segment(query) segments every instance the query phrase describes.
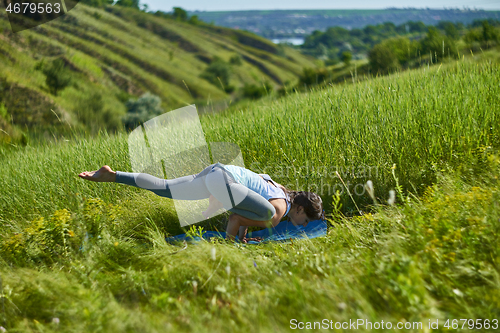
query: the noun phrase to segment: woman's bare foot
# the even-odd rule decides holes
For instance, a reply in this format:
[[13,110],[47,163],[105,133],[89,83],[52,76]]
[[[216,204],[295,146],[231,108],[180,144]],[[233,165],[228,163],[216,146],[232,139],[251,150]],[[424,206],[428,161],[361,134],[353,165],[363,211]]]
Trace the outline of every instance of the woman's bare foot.
[[96,171],[87,172],[83,172],[78,175],[81,178],[92,181],[99,182],[115,182],[116,178],[116,172],[113,171],[109,166],[105,165],[98,170]]

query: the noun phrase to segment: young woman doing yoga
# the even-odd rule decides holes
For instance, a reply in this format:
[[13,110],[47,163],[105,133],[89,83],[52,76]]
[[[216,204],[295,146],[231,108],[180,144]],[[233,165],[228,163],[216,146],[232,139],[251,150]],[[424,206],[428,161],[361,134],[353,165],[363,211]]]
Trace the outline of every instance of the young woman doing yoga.
[[202,213],[207,219],[222,207],[231,212],[226,232],[227,238],[232,239],[239,233],[239,239],[244,240],[248,226],[266,227],[271,226],[276,226],[285,215],[295,225],[302,225],[306,226],[309,221],[317,220],[323,217],[323,207],[321,198],[316,193],[300,191],[291,191],[275,182],[267,174],[259,174],[238,166],[215,163],[207,167],[198,174],[168,180],[157,178],[148,174],[114,171],[108,166],[104,166],[96,171],[79,173],[79,177],[87,180],[99,182],[115,182],[147,189],[158,195],[179,200],[199,200],[209,198],[209,207]]

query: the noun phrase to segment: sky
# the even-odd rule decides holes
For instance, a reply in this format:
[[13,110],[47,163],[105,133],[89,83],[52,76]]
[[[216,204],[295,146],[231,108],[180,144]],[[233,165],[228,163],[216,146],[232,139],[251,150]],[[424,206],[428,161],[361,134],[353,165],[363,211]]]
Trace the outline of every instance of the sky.
[[276,9],[382,9],[390,7],[404,8],[405,7],[424,8],[428,7],[434,9],[451,8],[461,8],[465,7],[489,10],[500,10],[500,0],[423,0],[419,1],[411,0],[382,0],[378,1],[358,0],[343,1],[321,0],[253,0],[249,1],[235,0],[214,0],[210,1],[204,0],[141,0],[141,3],[149,5],[149,10],[154,10],[171,11],[173,7],[180,7],[189,11],[222,11]]

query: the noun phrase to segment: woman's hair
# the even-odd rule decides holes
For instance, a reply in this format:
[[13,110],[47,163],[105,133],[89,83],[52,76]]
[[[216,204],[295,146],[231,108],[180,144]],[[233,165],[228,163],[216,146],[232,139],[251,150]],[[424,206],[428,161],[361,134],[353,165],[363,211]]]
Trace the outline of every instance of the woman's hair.
[[306,214],[311,220],[315,220],[324,219],[324,213],[322,200],[320,196],[315,193],[311,192],[301,191],[294,191],[286,189],[286,192],[290,199],[291,204],[298,206],[302,206]]

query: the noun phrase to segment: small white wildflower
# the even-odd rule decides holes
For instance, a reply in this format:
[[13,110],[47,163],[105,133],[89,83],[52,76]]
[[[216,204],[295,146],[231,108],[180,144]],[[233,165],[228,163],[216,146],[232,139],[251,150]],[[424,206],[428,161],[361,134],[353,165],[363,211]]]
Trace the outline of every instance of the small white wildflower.
[[229,264],[228,264],[225,269],[228,276],[229,276],[231,272],[231,268]]
[[390,190],[389,193],[389,198],[388,203],[389,205],[393,205],[394,204],[396,199],[395,192],[394,190]]
[[211,252],[211,257],[214,262],[216,259],[216,248],[214,247],[212,247]]
[[340,311],[344,311],[347,307],[346,303],[342,302],[341,302],[337,304],[337,306]]
[[0,326],[0,332],[7,332],[7,331],[4,327]]
[[463,295],[463,293],[458,289],[453,289],[453,291],[457,296],[462,297]]
[[52,318],[52,323],[56,324],[57,326],[60,322],[60,319],[56,317],[54,318]]
[[368,180],[365,186],[365,188],[371,198],[375,201],[374,191],[373,182],[370,180]]

